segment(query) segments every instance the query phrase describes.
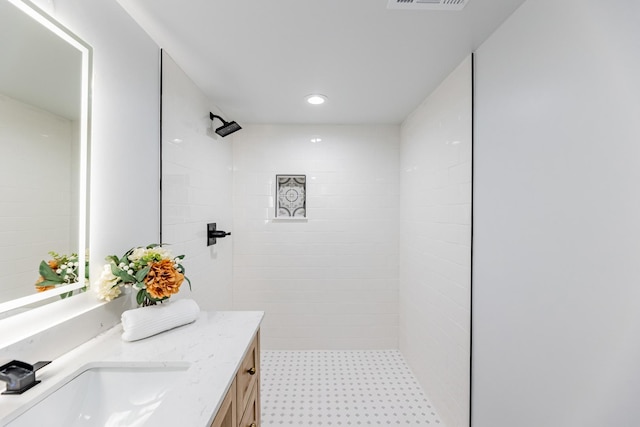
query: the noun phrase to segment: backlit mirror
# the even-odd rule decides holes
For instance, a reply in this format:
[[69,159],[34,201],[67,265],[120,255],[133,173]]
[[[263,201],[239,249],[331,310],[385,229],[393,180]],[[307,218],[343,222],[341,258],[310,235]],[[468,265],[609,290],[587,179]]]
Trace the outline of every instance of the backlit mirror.
[[[18,0],[0,0],[0,120],[0,256],[0,311],[4,316],[23,309],[26,305],[54,301],[85,285],[85,252],[88,245],[86,229],[87,205],[87,158],[89,127],[89,104],[91,48],[85,43],[30,2]],[[76,262],[70,265],[61,257],[77,254]],[[50,269],[42,276],[40,264],[43,260]],[[51,251],[59,254],[57,266]]]

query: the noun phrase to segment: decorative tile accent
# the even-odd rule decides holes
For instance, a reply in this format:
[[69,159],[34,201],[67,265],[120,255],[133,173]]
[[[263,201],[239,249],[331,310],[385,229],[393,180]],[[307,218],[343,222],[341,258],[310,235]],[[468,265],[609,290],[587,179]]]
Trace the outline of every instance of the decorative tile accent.
[[379,351],[262,351],[261,366],[262,373],[261,382],[262,427],[289,426],[385,426],[444,426],[399,351],[395,350]]
[[276,218],[306,218],[306,175],[276,175],[276,191],[277,197]]

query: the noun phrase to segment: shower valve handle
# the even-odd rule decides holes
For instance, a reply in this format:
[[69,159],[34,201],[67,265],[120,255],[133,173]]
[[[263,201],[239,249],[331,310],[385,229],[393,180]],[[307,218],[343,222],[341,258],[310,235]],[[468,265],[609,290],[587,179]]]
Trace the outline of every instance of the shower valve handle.
[[232,234],[230,232],[220,231],[214,231],[209,234],[210,237],[221,238]]
[[225,237],[231,235],[231,232],[227,232],[222,230],[217,230],[216,223],[208,223],[207,226],[207,246],[216,244],[216,239]]

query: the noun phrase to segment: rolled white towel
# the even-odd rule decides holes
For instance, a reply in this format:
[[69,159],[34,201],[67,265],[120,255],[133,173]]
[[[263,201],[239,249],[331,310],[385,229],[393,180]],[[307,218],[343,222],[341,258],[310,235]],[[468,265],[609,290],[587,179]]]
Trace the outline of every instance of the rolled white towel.
[[182,299],[158,305],[134,309],[123,312],[121,318],[123,329],[122,339],[126,341],[134,341],[142,339],[179,326],[194,322],[197,318],[200,310],[196,302],[190,299]]

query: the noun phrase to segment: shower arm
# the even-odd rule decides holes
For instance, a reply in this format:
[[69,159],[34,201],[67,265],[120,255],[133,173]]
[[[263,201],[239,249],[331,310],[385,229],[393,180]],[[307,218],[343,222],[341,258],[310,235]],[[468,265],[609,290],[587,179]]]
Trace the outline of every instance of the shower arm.
[[212,120],[212,121],[216,118],[220,120],[225,126],[228,125],[229,122],[226,121],[221,117],[210,112],[210,120]]

